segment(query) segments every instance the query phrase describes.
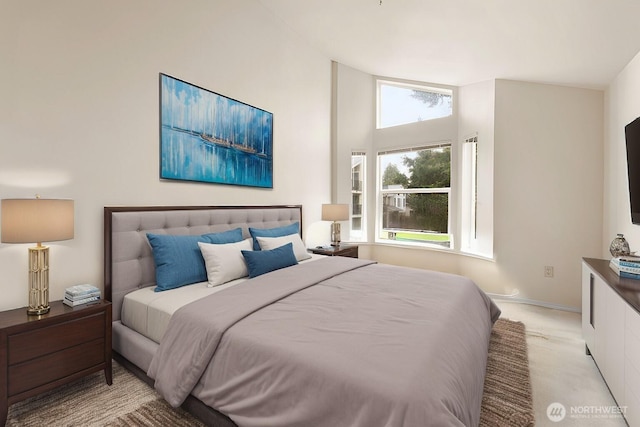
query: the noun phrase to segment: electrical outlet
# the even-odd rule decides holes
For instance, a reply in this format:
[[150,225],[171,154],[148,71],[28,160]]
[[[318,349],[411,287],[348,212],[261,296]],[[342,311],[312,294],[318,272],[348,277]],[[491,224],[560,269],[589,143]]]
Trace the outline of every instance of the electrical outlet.
[[552,266],[545,266],[544,269],[544,277],[548,278],[552,278],[554,275],[554,267]]

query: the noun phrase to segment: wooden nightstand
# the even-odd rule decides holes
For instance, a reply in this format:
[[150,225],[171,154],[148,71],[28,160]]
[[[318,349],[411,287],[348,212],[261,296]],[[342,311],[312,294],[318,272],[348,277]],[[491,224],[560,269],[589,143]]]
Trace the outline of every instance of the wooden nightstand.
[[0,313],[0,427],[5,424],[10,405],[95,372],[104,370],[106,383],[112,385],[111,338],[112,309],[110,301],[102,301],[72,308],[65,305],[60,301],[50,302],[50,312],[40,316],[28,316],[25,307]]
[[348,245],[344,245],[336,246],[324,246],[321,248],[311,248],[309,249],[312,253],[317,254],[331,256],[338,256],[347,257],[358,258],[358,246],[354,245]]

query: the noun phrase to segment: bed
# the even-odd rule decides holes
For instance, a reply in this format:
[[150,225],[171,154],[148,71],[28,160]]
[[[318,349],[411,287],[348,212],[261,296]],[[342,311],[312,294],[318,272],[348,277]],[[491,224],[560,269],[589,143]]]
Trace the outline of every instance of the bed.
[[[249,242],[258,243],[252,232],[295,228],[302,232],[302,206],[204,207],[105,207],[105,295],[113,304],[113,350],[117,360],[156,388],[172,406],[181,406],[211,426],[380,426],[478,425],[490,332],[500,310],[473,282],[460,276],[379,264],[367,260],[315,256],[255,277],[226,281],[222,286],[209,287],[203,282],[161,292],[152,292],[160,283],[160,265],[157,271],[151,241],[157,235],[178,236],[222,235],[240,230],[243,241],[214,245],[216,253]],[[258,240],[269,248],[258,255],[281,259],[295,254],[291,243],[277,248],[278,236]],[[287,256],[279,256],[286,245]]]

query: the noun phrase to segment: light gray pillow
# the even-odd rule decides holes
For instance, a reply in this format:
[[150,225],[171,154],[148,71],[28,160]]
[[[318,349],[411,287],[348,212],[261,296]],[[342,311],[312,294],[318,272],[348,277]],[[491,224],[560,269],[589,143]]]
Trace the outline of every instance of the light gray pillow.
[[312,257],[308,252],[298,233],[293,234],[277,237],[256,237],[257,240],[261,249],[266,250],[275,249],[288,243],[292,243],[294,253],[298,262]]
[[248,270],[241,251],[244,250],[252,250],[252,239],[248,238],[240,242],[223,244],[211,244],[200,242],[198,244],[205,262],[209,287],[213,287],[240,278],[248,276]]

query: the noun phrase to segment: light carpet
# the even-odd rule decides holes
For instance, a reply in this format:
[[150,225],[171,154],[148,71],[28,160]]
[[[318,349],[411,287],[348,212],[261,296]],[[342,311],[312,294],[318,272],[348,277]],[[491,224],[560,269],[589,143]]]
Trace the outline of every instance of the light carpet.
[[[199,421],[180,409],[173,409],[148,385],[114,362],[114,377],[112,386],[107,386],[101,372],[11,406],[6,426],[14,427],[103,426],[123,427],[152,426],[204,426]],[[533,425],[534,420],[524,323],[499,318],[492,332],[488,358],[480,425],[484,427],[527,427]]]

